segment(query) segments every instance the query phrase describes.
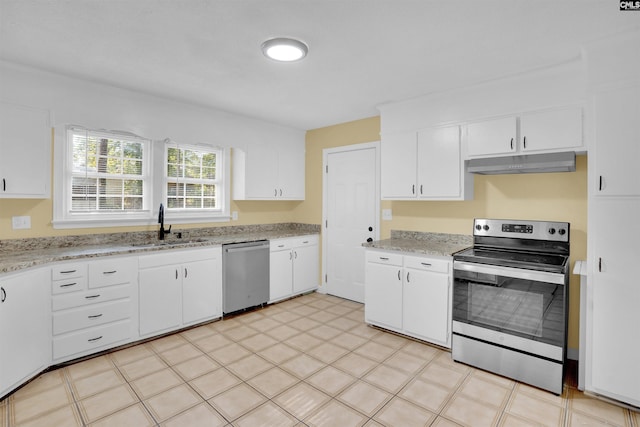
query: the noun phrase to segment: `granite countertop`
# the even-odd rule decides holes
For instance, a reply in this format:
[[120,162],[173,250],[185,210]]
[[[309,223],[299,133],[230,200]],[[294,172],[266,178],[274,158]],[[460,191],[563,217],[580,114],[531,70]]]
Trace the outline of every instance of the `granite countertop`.
[[276,224],[188,229],[182,231],[182,238],[178,239],[174,233],[162,241],[158,240],[156,232],[142,232],[99,234],[42,238],[0,240],[0,273],[5,273],[54,262],[114,255],[141,254],[167,250],[219,246],[223,244],[301,236],[320,233],[320,226],[316,225],[287,223],[289,224]]
[[391,230],[390,238],[383,240],[364,243],[363,246],[376,249],[398,251],[431,256],[450,256],[473,245],[473,236],[469,235],[423,232],[419,232],[395,230]]

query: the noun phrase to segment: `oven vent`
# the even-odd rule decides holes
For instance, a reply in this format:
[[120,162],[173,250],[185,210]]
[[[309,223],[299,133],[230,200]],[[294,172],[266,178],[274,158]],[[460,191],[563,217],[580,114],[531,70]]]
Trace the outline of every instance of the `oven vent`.
[[562,152],[560,153],[551,153],[500,157],[473,159],[466,161],[466,170],[470,173],[489,175],[498,174],[535,173],[564,172],[572,172],[576,170],[576,159],[575,152]]

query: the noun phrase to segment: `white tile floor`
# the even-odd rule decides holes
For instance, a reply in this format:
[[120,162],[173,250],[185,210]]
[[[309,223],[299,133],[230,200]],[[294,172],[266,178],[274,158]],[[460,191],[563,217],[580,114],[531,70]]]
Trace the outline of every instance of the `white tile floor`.
[[606,425],[640,427],[640,414],[587,396],[576,389],[570,378],[561,397],[451,361],[450,353],[429,345],[382,331],[363,324],[363,305],[334,297],[313,293],[258,310],[204,325],[45,373],[7,398],[0,402],[0,427],[37,426],[242,426],[453,426],[593,426]]

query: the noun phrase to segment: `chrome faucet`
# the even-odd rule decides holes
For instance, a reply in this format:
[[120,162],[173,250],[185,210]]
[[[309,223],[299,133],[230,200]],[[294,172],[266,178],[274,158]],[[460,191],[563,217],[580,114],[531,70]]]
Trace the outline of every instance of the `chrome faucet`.
[[170,225],[168,230],[165,230],[164,225],[164,208],[162,203],[161,203],[159,208],[159,212],[158,223],[160,224],[160,228],[158,232],[158,239],[160,240],[164,240],[165,236],[165,234],[169,234],[171,231],[171,225]]

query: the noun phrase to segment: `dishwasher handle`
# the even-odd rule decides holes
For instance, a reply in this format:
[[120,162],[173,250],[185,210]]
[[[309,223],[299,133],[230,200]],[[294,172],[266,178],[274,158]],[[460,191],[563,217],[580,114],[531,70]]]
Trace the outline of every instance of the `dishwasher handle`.
[[243,245],[237,247],[234,245],[229,245],[232,247],[225,248],[226,253],[233,253],[250,251],[263,248],[269,248],[269,243],[267,242],[260,242],[258,243],[245,245],[247,244],[241,244]]

